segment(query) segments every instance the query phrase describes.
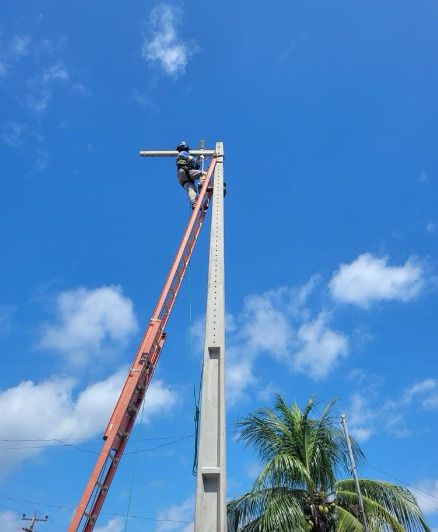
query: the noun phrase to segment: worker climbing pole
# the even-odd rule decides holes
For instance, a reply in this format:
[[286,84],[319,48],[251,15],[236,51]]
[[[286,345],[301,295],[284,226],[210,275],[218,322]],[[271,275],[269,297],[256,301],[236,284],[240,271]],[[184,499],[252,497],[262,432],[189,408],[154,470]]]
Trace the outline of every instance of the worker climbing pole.
[[[131,432],[155,369],[166,338],[165,328],[191,257],[211,199],[213,200],[208,286],[206,336],[204,355],[203,384],[201,390],[201,422],[199,440],[199,458],[196,506],[195,531],[200,532],[222,532],[226,530],[225,511],[225,422],[223,380],[224,332],[223,283],[223,153],[222,143],[217,143],[215,151],[203,149],[190,152],[191,156],[212,157],[195,200],[192,212],[175,257],[120,394],[103,436],[104,443],[68,528],[68,532],[91,532],[95,525]],[[140,156],[178,156],[178,150],[163,151],[141,151]],[[204,388],[204,377],[216,379],[215,383],[208,382]],[[211,453],[208,448],[213,442],[218,453]],[[211,499],[216,492],[216,505]]]

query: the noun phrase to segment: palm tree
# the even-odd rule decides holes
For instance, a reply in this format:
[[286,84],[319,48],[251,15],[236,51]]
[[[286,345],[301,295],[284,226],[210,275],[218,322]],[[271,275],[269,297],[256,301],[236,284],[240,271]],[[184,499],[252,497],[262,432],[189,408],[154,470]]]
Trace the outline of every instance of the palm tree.
[[[353,480],[337,480],[336,475],[341,471],[349,473],[346,444],[341,430],[331,414],[334,401],[328,403],[318,420],[309,417],[316,403],[310,399],[302,412],[296,403],[288,408],[281,396],[277,396],[274,410],[261,408],[237,424],[241,430],[240,439],[255,448],[263,464],[263,468],[250,491],[228,503],[228,532],[259,532],[362,532],[364,528],[361,523],[357,497]],[[396,531],[430,531],[412,493],[407,489],[382,481],[361,479],[360,484],[369,532]],[[352,439],[352,446],[357,461],[364,462],[364,455],[358,444]]]

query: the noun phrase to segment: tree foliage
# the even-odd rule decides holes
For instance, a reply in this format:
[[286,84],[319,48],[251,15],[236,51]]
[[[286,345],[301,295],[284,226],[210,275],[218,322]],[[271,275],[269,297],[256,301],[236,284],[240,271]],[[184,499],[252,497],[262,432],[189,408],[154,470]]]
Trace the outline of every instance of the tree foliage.
[[[277,395],[274,409],[265,408],[258,410],[239,422],[240,440],[253,447],[258,454],[263,466],[250,491],[228,503],[228,532],[362,532],[364,528],[361,521],[357,496],[353,479],[337,480],[339,474],[349,474],[348,451],[341,429],[332,415],[333,401],[328,403],[318,418],[309,417],[315,406],[313,399],[309,400],[302,411],[296,404],[289,406]],[[369,532],[400,531],[430,531],[414,497],[409,490],[384,481],[361,479],[360,483]],[[363,462],[365,458],[360,446],[352,439],[353,452],[358,463]]]

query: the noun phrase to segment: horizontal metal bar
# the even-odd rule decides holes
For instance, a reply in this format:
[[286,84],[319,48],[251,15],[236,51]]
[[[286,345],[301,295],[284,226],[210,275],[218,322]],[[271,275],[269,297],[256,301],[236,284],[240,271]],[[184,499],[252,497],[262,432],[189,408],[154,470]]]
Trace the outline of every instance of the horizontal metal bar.
[[[177,150],[139,150],[139,155],[143,157],[175,157],[179,154]],[[212,156],[215,154],[215,150],[210,150],[204,149],[206,150],[190,150],[190,154],[200,156],[198,155]]]

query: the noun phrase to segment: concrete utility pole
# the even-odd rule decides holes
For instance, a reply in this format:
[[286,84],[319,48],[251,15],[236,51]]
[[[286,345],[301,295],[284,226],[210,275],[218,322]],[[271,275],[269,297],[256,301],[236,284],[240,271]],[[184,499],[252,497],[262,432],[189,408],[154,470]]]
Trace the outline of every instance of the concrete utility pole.
[[[198,458],[196,486],[194,532],[227,532],[226,509],[226,459],[225,414],[224,359],[225,350],[224,311],[224,263],[223,160],[224,152],[222,143],[217,141],[215,150],[204,149],[190,150],[190,154],[217,158],[214,173],[214,189],[212,199],[208,283],[206,321],[201,393],[200,419],[198,441]],[[176,157],[179,153],[175,150],[145,150],[139,152],[142,157]]]
[[22,527],[21,531],[28,532],[34,532],[34,527],[36,522],[47,522],[48,518],[47,514],[44,518],[38,518],[36,514],[35,514],[31,517],[27,517],[26,514],[22,514],[22,520],[25,521],[29,521],[31,522],[29,526],[30,527]]
[[354,456],[352,449],[350,437],[348,431],[346,420],[346,415],[342,414],[341,417],[341,423],[343,430],[348,449],[350,459],[351,469],[353,475],[360,508],[361,520],[364,527],[364,532],[368,532],[368,529],[366,517],[364,509],[363,501],[359,483],[355,461]]
[[214,173],[213,210],[212,208],[208,282],[207,307],[201,394],[201,400],[198,450],[198,460],[195,509],[195,532],[223,532],[227,530],[226,511],[226,463],[224,363],[225,346],[224,317],[224,230],[223,201],[223,145],[219,141],[216,145],[217,162]]

